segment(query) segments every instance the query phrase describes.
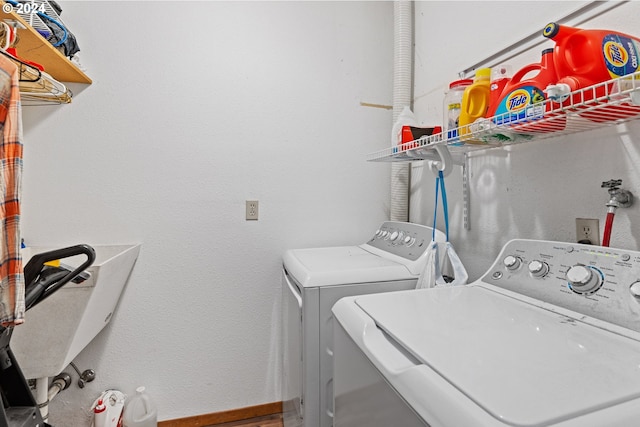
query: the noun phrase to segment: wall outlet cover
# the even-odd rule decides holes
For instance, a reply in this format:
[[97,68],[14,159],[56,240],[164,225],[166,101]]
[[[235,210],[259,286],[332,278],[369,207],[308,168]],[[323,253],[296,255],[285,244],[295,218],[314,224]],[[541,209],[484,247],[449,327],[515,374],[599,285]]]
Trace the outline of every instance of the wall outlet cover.
[[589,244],[596,245],[600,245],[599,223],[599,219],[576,218],[576,242]]
[[256,200],[247,200],[246,203],[246,214],[245,216],[246,220],[258,220],[259,208],[259,202]]

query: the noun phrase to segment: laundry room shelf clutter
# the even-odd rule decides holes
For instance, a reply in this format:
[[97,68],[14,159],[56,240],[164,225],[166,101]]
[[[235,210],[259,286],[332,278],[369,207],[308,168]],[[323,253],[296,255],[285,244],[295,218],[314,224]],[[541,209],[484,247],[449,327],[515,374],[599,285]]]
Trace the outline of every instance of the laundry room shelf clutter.
[[377,162],[402,162],[422,160],[440,160],[436,147],[445,145],[454,158],[459,160],[465,153],[571,134],[619,124],[640,118],[640,71],[623,77],[610,80],[528,106],[524,113],[517,117],[507,113],[483,119],[459,128],[457,132],[450,132],[455,138],[447,138],[447,134],[438,133],[369,154],[366,160]]
[[44,67],[46,72],[55,79],[62,82],[67,82],[91,84],[92,80],[81,70],[43,37],[39,34],[37,30],[26,22],[16,11],[5,12],[13,8],[7,7],[8,3],[2,2],[3,7],[0,11],[0,19],[4,22],[11,23],[16,22],[18,26],[18,42],[16,46],[19,55],[28,60],[36,62]]

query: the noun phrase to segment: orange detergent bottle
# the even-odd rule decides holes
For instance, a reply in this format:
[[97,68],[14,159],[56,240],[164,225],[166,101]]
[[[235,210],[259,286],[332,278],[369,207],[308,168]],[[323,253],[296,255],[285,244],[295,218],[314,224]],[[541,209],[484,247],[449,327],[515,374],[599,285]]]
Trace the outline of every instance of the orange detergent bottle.
[[[634,73],[639,72],[640,39],[626,34],[610,30],[582,29],[565,26],[550,22],[543,30],[543,36],[555,41],[554,54],[554,61],[559,84],[566,85],[566,90],[571,92]],[[640,113],[640,109],[627,104],[619,106],[612,105],[591,113],[587,112],[581,113],[581,117],[586,117],[594,121],[608,121],[623,117],[627,117]],[[619,89],[613,83],[600,85],[594,90],[587,90],[577,94],[566,101],[565,105],[571,103],[576,104],[585,103],[603,97],[605,103],[609,94],[616,93]]]
[[[516,72],[511,80],[505,85],[498,102],[492,105],[488,115],[497,125],[508,125],[522,132],[550,132],[564,129],[566,122],[566,115],[559,111],[552,111],[554,107],[552,102],[543,103],[546,99],[544,89],[558,80],[553,61],[553,49],[544,49],[542,53],[541,62],[527,65]],[[555,104],[555,109],[561,105]]]
[[511,79],[512,74],[511,66],[509,65],[503,64],[491,69],[490,91],[491,97],[490,95],[489,111],[495,111],[495,109],[500,100],[504,88]]
[[465,88],[462,98],[460,114],[458,121],[460,137],[470,133],[469,125],[480,118],[486,117],[490,100],[490,84],[491,68],[479,68],[476,72],[473,84]]

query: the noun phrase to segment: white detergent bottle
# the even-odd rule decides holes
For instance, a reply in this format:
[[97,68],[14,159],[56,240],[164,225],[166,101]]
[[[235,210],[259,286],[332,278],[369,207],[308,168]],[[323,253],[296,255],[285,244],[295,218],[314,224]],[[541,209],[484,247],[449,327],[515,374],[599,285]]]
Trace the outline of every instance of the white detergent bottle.
[[157,410],[155,405],[145,392],[145,387],[141,386],[136,389],[136,395],[127,400],[125,406],[123,419],[124,427],[157,427]]

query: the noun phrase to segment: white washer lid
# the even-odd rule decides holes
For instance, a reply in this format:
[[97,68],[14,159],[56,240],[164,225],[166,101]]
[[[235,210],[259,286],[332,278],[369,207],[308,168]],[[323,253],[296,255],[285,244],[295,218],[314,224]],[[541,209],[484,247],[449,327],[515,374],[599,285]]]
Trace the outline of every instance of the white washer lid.
[[342,247],[312,248],[308,249],[295,249],[286,251],[283,257],[284,266],[301,286],[308,287],[391,281],[409,279],[416,279],[417,276],[411,274],[404,265],[366,251],[358,246],[346,246]]
[[504,423],[514,426],[545,426],[640,397],[640,342],[595,327],[478,286],[466,286],[409,291],[356,297],[356,302],[380,327],[421,362],[427,365],[490,414]]

